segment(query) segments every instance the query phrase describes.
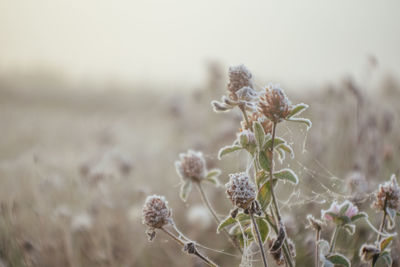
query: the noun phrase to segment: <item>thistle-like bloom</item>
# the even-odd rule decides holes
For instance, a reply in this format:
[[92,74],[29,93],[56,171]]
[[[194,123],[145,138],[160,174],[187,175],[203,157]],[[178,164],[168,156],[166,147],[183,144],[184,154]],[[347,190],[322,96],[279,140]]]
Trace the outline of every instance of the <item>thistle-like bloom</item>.
[[[277,265],[282,265],[285,263],[284,258],[284,256],[282,252],[282,247],[275,251],[271,251],[270,249],[270,252]],[[293,258],[296,257],[296,251],[295,246],[291,239],[287,238],[286,240],[287,240],[289,248],[290,253]],[[268,241],[269,248],[271,249],[275,242],[276,238],[272,238],[272,239]]]
[[376,246],[367,244],[363,244],[361,248],[360,247],[360,251],[359,255],[362,261],[366,262],[370,262],[375,257],[378,255],[379,255],[380,251]]
[[240,208],[245,209],[249,208],[251,204],[255,199],[256,195],[256,188],[254,184],[250,180],[246,173],[242,172],[242,173],[229,174],[230,180],[226,185],[228,197],[234,205]]
[[[340,206],[336,201],[334,202],[333,202],[328,210],[322,210],[322,218],[329,221],[333,221],[336,217],[343,216],[343,215],[347,217],[351,220],[351,218],[359,213],[357,206],[353,205],[354,204],[348,201],[344,201]],[[342,210],[342,209],[347,206],[346,210]]]
[[386,204],[386,208],[389,208],[398,211],[400,211],[400,188],[397,183],[395,175],[392,175],[390,181],[384,183],[379,186],[379,190],[375,193],[375,200],[372,205],[372,207],[378,210],[384,210],[385,208],[385,202]]
[[151,228],[160,228],[172,222],[171,216],[173,211],[168,207],[168,203],[163,196],[151,195],[153,196],[148,196],[145,202],[144,206],[142,210],[142,219],[143,223]]
[[230,91],[230,93],[229,97],[233,100],[238,100],[238,96],[236,93],[241,89],[244,87],[248,87],[253,88],[252,75],[250,71],[242,64],[243,65],[233,66],[229,68],[229,76],[228,91]]
[[202,153],[190,150],[186,153],[181,153],[179,156],[180,160],[175,162],[175,166],[178,173],[180,177],[184,180],[189,179],[195,182],[199,182],[204,179],[207,173],[206,162],[204,158]]
[[258,111],[273,122],[276,123],[280,122],[289,116],[292,108],[291,102],[289,100],[282,89],[276,85],[269,84],[265,89],[265,93],[260,98],[258,104]]

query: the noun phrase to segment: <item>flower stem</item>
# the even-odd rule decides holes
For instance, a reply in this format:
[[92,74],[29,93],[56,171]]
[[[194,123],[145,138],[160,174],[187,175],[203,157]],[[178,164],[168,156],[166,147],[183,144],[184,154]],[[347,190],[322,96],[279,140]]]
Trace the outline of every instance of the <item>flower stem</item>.
[[385,198],[384,206],[383,211],[384,212],[381,222],[378,235],[377,240],[377,242],[380,242],[382,235],[381,237],[381,232],[382,234],[385,228],[386,222],[386,218],[387,214],[386,209],[387,203],[387,199]]
[[258,226],[254,218],[254,216],[252,212],[250,212],[250,216],[252,221],[252,223],[257,235],[257,239],[259,244],[259,247],[261,251],[264,267],[268,267],[268,265],[264,249],[263,244],[260,233],[258,227]]
[[[200,182],[195,182],[201,196],[202,201],[203,203],[208,209],[212,215],[218,226],[221,222],[211,204],[209,200],[204,191]],[[230,241],[240,252],[242,254],[243,252],[240,246],[229,234],[226,229],[222,229],[222,230],[227,237],[228,237]]]
[[248,130],[252,131],[252,129],[250,123],[249,124],[247,113],[245,108],[244,105],[240,104],[242,105],[239,105],[239,107],[243,114],[243,116],[246,122]]
[[[193,251],[188,251],[189,254],[193,254],[200,258],[202,260],[209,266],[214,267],[218,267],[218,265],[203,255],[196,249],[195,245],[193,245]],[[161,228],[161,230],[165,233],[180,245],[185,248],[186,244],[186,243],[181,240],[172,233],[166,229],[165,228]]]
[[320,239],[320,230],[318,230],[320,229],[316,230],[316,234],[315,251],[316,251],[315,254],[315,267],[319,267],[319,245],[318,243]]
[[336,244],[336,242],[340,228],[340,226],[336,226],[333,234],[331,240],[330,245],[330,249],[329,251],[330,253],[333,252]]
[[[273,203],[273,205],[275,209],[275,213],[278,225],[281,225],[282,223],[281,217],[277,200],[275,195],[273,181],[273,164],[274,148],[274,144],[276,132],[276,128],[277,124],[275,121],[273,124],[272,137],[270,150],[271,154],[271,158],[270,161],[271,161],[269,173],[270,189],[272,197]],[[295,266],[294,265],[294,264],[289,251],[289,247],[286,238],[285,239],[283,249],[284,254],[286,263],[291,267]]]

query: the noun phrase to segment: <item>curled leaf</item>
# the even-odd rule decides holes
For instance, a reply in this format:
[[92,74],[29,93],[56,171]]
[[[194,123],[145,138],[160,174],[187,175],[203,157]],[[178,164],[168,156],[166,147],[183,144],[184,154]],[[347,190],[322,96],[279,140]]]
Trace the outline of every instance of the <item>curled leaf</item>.
[[226,146],[220,149],[218,155],[218,159],[220,159],[227,154],[237,151],[242,149],[242,147],[237,145],[232,145],[234,146]]

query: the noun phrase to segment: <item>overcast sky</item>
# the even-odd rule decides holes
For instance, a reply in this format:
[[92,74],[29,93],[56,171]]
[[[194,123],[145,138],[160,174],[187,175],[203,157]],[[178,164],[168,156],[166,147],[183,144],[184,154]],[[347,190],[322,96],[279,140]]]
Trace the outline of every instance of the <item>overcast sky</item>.
[[39,66],[62,72],[74,79],[120,79],[124,81],[138,81],[173,82],[199,84],[204,77],[206,60],[218,60],[226,66],[244,62],[259,78],[286,83],[322,83],[335,80],[348,73],[357,75],[365,69],[368,55],[372,54],[378,59],[381,70],[389,70],[400,75],[400,0],[337,0],[333,1],[313,0],[292,1],[210,0],[142,0],[0,0],[0,71],[35,69]]

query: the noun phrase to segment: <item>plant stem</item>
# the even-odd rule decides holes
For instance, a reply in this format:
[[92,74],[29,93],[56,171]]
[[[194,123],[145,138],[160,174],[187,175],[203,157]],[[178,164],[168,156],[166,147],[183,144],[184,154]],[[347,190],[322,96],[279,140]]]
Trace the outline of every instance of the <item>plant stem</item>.
[[[272,136],[270,152],[271,152],[271,157],[270,161],[271,161],[269,173],[271,196],[272,194],[273,205],[275,209],[275,213],[277,220],[278,224],[280,225],[282,224],[281,215],[280,215],[278,203],[275,195],[273,181],[273,166],[274,148],[274,144],[276,132],[276,128],[277,124],[275,121],[273,124]],[[291,267],[293,267],[294,266],[293,261],[290,254],[288,244],[286,238],[285,239],[283,249],[284,254],[286,263]]]
[[378,234],[377,241],[378,242],[380,241],[382,236],[381,237],[381,232],[382,234],[385,228],[386,222],[387,211],[386,213],[387,199],[385,198],[384,206],[383,211],[384,212],[381,222],[379,230],[380,233]]
[[252,221],[252,223],[257,235],[257,239],[259,244],[259,247],[261,251],[264,267],[268,267],[267,261],[264,249],[263,244],[260,233],[258,227],[258,226],[254,218],[254,216],[252,212],[250,212],[250,216]]
[[316,230],[316,236],[315,251],[316,251],[315,258],[315,267],[319,267],[319,246],[318,242],[320,239],[320,230],[318,230],[320,229]]
[[330,248],[329,252],[333,252],[336,244],[336,242],[340,228],[340,226],[336,226],[333,234],[331,240],[330,244]]
[[[221,222],[211,204],[209,200],[204,191],[200,182],[195,182],[196,185],[200,193],[203,204],[205,204],[208,209],[212,215],[218,226]],[[226,229],[222,229],[222,230],[227,237],[228,237],[230,241],[240,252],[242,254],[243,252],[240,246],[229,234]]]
[[[218,265],[213,262],[209,259],[203,255],[194,247],[194,251],[189,253],[189,254],[193,254],[200,258],[202,260],[209,266],[214,267],[218,267]],[[177,237],[172,233],[166,229],[165,228],[161,228],[161,230],[169,236],[180,245],[183,247],[187,244]]]
[[248,130],[252,131],[252,129],[250,123],[249,124],[247,113],[245,108],[244,105],[240,104],[239,107],[243,114],[243,116],[246,122]]

